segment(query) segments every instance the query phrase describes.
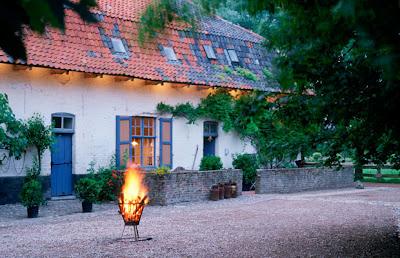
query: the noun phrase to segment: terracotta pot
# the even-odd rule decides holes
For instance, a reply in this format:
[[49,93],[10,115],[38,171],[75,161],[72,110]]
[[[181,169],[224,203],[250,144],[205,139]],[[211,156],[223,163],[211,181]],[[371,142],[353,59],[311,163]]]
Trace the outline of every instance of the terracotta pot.
[[28,218],[36,218],[38,217],[39,207],[40,206],[30,206],[32,207],[27,207],[27,214]]
[[224,199],[224,185],[223,184],[219,184],[219,188],[218,186],[219,192],[219,197],[220,201],[222,199]]
[[224,198],[227,199],[231,198],[232,194],[232,188],[230,184],[228,183],[226,183],[224,189]]
[[92,211],[93,207],[92,202],[86,201],[84,200],[82,203],[82,209],[83,213],[93,212]]
[[210,200],[214,201],[218,201],[219,199],[219,189],[218,185],[213,185],[210,192]]

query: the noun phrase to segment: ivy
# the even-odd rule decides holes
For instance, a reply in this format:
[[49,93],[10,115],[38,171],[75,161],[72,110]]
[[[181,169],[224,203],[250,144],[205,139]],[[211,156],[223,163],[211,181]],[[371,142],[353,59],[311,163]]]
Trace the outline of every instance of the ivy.
[[232,129],[233,125],[232,115],[233,107],[233,98],[228,92],[224,91],[218,91],[217,93],[211,94],[207,97],[202,99],[198,106],[193,106],[190,102],[178,104],[175,107],[168,105],[162,102],[157,105],[157,111],[162,114],[169,113],[176,117],[183,117],[187,119],[189,124],[195,123],[198,119],[202,118],[206,118],[215,120],[223,122],[223,130],[228,131]]
[[[278,100],[272,103],[266,100],[270,97],[276,97],[273,93],[255,92],[243,94],[237,98],[232,97],[226,90],[220,90],[202,99],[196,107],[190,103],[184,103],[173,106],[163,103],[157,104],[157,111],[161,113],[170,113],[175,117],[183,117],[187,119],[189,123],[193,123],[199,119],[212,119],[223,123],[223,130],[227,132],[232,131],[236,132],[241,138],[250,140],[257,150],[260,161],[264,166],[273,167],[289,166],[290,162],[294,160],[299,152],[306,156],[310,155],[318,148],[322,148],[324,143],[323,137],[326,130],[317,123],[308,122],[308,124],[301,120],[313,118],[311,110],[302,110],[301,116],[294,116],[289,119],[284,118],[289,116],[286,113],[287,108],[291,108],[294,103],[287,103]],[[305,123],[300,126],[300,123]]]

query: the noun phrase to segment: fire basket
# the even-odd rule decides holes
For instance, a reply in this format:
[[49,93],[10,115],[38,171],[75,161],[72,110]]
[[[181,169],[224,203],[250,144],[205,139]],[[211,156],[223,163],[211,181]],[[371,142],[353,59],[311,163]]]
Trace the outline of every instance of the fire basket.
[[[119,212],[121,215],[124,221],[124,228],[121,237],[122,239],[125,229],[126,226],[133,226],[134,231],[134,235],[135,241],[139,241],[139,235],[137,227],[139,225],[142,213],[143,213],[144,206],[146,205],[147,196],[144,197],[144,198],[138,201],[134,202],[119,202]],[[121,193],[122,198],[119,199],[125,200],[123,198],[123,193]]]
[[139,241],[139,235],[137,227],[139,225],[140,221],[145,205],[149,202],[148,195],[148,190],[142,182],[144,177],[143,173],[140,173],[137,167],[132,166],[125,171],[124,176],[124,183],[121,189],[121,192],[119,196],[119,203],[118,201],[119,210],[124,222],[124,227],[122,232],[121,239],[122,239],[126,226],[132,226],[134,231],[134,237],[135,241]]

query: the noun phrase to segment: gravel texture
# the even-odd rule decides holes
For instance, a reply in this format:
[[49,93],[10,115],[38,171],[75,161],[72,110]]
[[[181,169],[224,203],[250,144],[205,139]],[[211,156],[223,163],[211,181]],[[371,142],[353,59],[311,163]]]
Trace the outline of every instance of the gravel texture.
[[0,257],[195,257],[389,257],[400,257],[398,229],[400,214],[400,188],[367,188],[363,190],[347,189],[343,190],[311,192],[296,194],[274,195],[245,195],[238,198],[214,202],[185,203],[177,205],[160,207],[151,206],[145,208],[139,231],[142,237],[153,237],[150,241],[133,242],[131,228],[125,230],[124,238],[120,239],[123,227],[123,223],[115,204],[95,205],[95,212],[88,214],[79,213],[80,207],[77,200],[50,202],[47,207],[41,208],[40,217],[36,219],[24,218],[26,210],[18,205],[8,205],[0,206]]

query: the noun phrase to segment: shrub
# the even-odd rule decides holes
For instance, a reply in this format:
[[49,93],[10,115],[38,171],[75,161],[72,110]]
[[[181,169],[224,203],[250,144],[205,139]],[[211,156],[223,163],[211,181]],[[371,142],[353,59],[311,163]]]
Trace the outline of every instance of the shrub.
[[26,180],[23,185],[20,195],[20,197],[21,201],[24,206],[29,207],[38,206],[44,203],[44,200],[42,190],[42,186],[40,181],[36,179],[32,179],[30,180]]
[[117,177],[117,174],[112,168],[108,167],[99,167],[97,171],[96,170],[95,178],[98,184],[99,190],[98,199],[96,199],[100,202],[108,201],[112,201],[115,200],[116,192],[117,192],[115,179],[116,181]]
[[99,192],[99,187],[98,182],[93,178],[89,177],[85,177],[80,179],[79,180],[75,185],[75,191],[77,195],[78,198],[82,201],[92,202],[92,203],[97,201],[98,196]]
[[221,161],[220,157],[216,156],[204,156],[201,161],[200,165],[200,169],[201,171],[210,170],[217,170],[222,169],[223,166]]
[[115,200],[117,195],[119,194],[119,191],[122,184],[123,178],[123,173],[119,173],[116,168],[115,163],[115,155],[110,160],[108,165],[104,166],[99,166],[96,170],[94,161],[90,162],[89,167],[87,171],[97,182],[99,190],[98,196],[97,197],[97,201],[102,202]]
[[247,184],[251,184],[255,181],[257,172],[257,170],[259,167],[259,161],[256,155],[254,154],[239,154],[234,156],[234,159],[232,164],[234,168],[243,170],[243,175],[244,183]]
[[170,174],[170,168],[165,166],[160,166],[162,167],[158,167],[155,171],[157,175],[162,176],[168,174]]

